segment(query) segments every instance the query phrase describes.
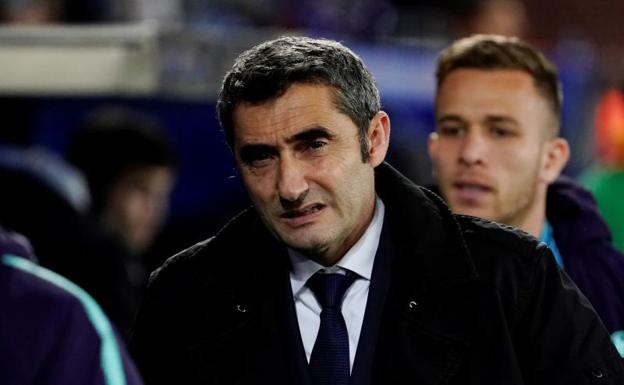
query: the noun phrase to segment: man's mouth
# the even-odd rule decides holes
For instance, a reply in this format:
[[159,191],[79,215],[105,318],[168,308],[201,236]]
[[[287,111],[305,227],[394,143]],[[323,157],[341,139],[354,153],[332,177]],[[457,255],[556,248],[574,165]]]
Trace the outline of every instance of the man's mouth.
[[280,217],[286,219],[290,219],[302,217],[313,214],[321,210],[325,207],[324,205],[319,203],[315,203],[301,208],[300,209],[290,210],[280,215]]
[[454,183],[453,186],[460,191],[469,193],[472,192],[476,193],[483,192],[489,192],[493,189],[485,185],[474,183],[465,183],[461,182],[459,183]]
[[453,186],[455,193],[456,198],[463,204],[470,205],[478,205],[486,199],[489,194],[493,192],[492,188],[486,185],[477,183],[469,182],[455,182]]

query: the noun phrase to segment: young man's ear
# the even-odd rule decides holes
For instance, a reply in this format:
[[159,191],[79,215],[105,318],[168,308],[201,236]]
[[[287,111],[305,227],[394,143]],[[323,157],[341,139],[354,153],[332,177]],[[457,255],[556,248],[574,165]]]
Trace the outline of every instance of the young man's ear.
[[542,174],[542,181],[548,184],[554,182],[561,173],[568,161],[570,156],[570,151],[568,143],[565,139],[559,137],[550,140],[546,142],[544,150],[541,176]]
[[388,115],[384,112],[380,110],[373,118],[370,123],[367,136],[368,146],[368,153],[369,157],[368,161],[374,168],[383,162],[386,156],[389,144],[390,132],[390,120]]
[[437,132],[434,131],[429,134],[428,141],[428,153],[431,160],[434,161],[437,159],[438,155],[439,136],[438,136]]
[[432,167],[431,171],[431,175],[433,179],[437,179],[437,163],[439,151],[439,138],[438,133],[434,131],[429,134],[428,141],[428,147],[427,147],[430,160],[431,160]]

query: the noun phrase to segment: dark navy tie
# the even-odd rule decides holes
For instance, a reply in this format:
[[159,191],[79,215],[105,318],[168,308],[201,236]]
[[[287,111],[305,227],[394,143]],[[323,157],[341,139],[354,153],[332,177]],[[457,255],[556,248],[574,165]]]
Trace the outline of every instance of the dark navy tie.
[[346,291],[356,279],[356,274],[347,271],[347,274],[332,273],[328,274],[317,273],[310,278],[307,283],[322,307],[319,331],[311,355],[309,367],[313,385],[348,385],[350,380],[349,338],[345,322],[341,310],[342,300]]

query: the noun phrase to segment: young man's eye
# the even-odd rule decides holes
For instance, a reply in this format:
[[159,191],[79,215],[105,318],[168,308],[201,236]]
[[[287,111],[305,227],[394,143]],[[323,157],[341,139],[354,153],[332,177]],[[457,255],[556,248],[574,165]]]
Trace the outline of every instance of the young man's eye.
[[496,137],[507,137],[512,136],[515,134],[510,129],[503,127],[491,127],[490,132]]
[[446,125],[444,126],[440,126],[438,129],[438,134],[442,136],[457,136],[462,133],[462,128],[459,126],[450,125]]

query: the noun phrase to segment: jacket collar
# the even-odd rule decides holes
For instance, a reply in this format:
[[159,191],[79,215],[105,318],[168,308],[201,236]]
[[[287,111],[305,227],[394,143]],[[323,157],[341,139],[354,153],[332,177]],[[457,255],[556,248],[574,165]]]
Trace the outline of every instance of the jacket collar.
[[[608,240],[612,237],[608,226],[601,216],[593,196],[589,191],[568,177],[560,176],[556,181],[549,185],[547,193],[546,215],[555,232],[555,238],[567,239],[564,243],[578,245],[573,241],[584,242],[592,240]],[[572,253],[576,250],[568,250]]]
[[414,268],[409,270],[420,272],[423,286],[450,286],[463,283],[477,278],[477,272],[462,234],[462,231],[456,219],[440,197],[428,190],[413,183],[388,164],[384,163],[376,169],[376,191],[386,205],[386,219],[392,228],[399,256],[404,258],[406,264]]

